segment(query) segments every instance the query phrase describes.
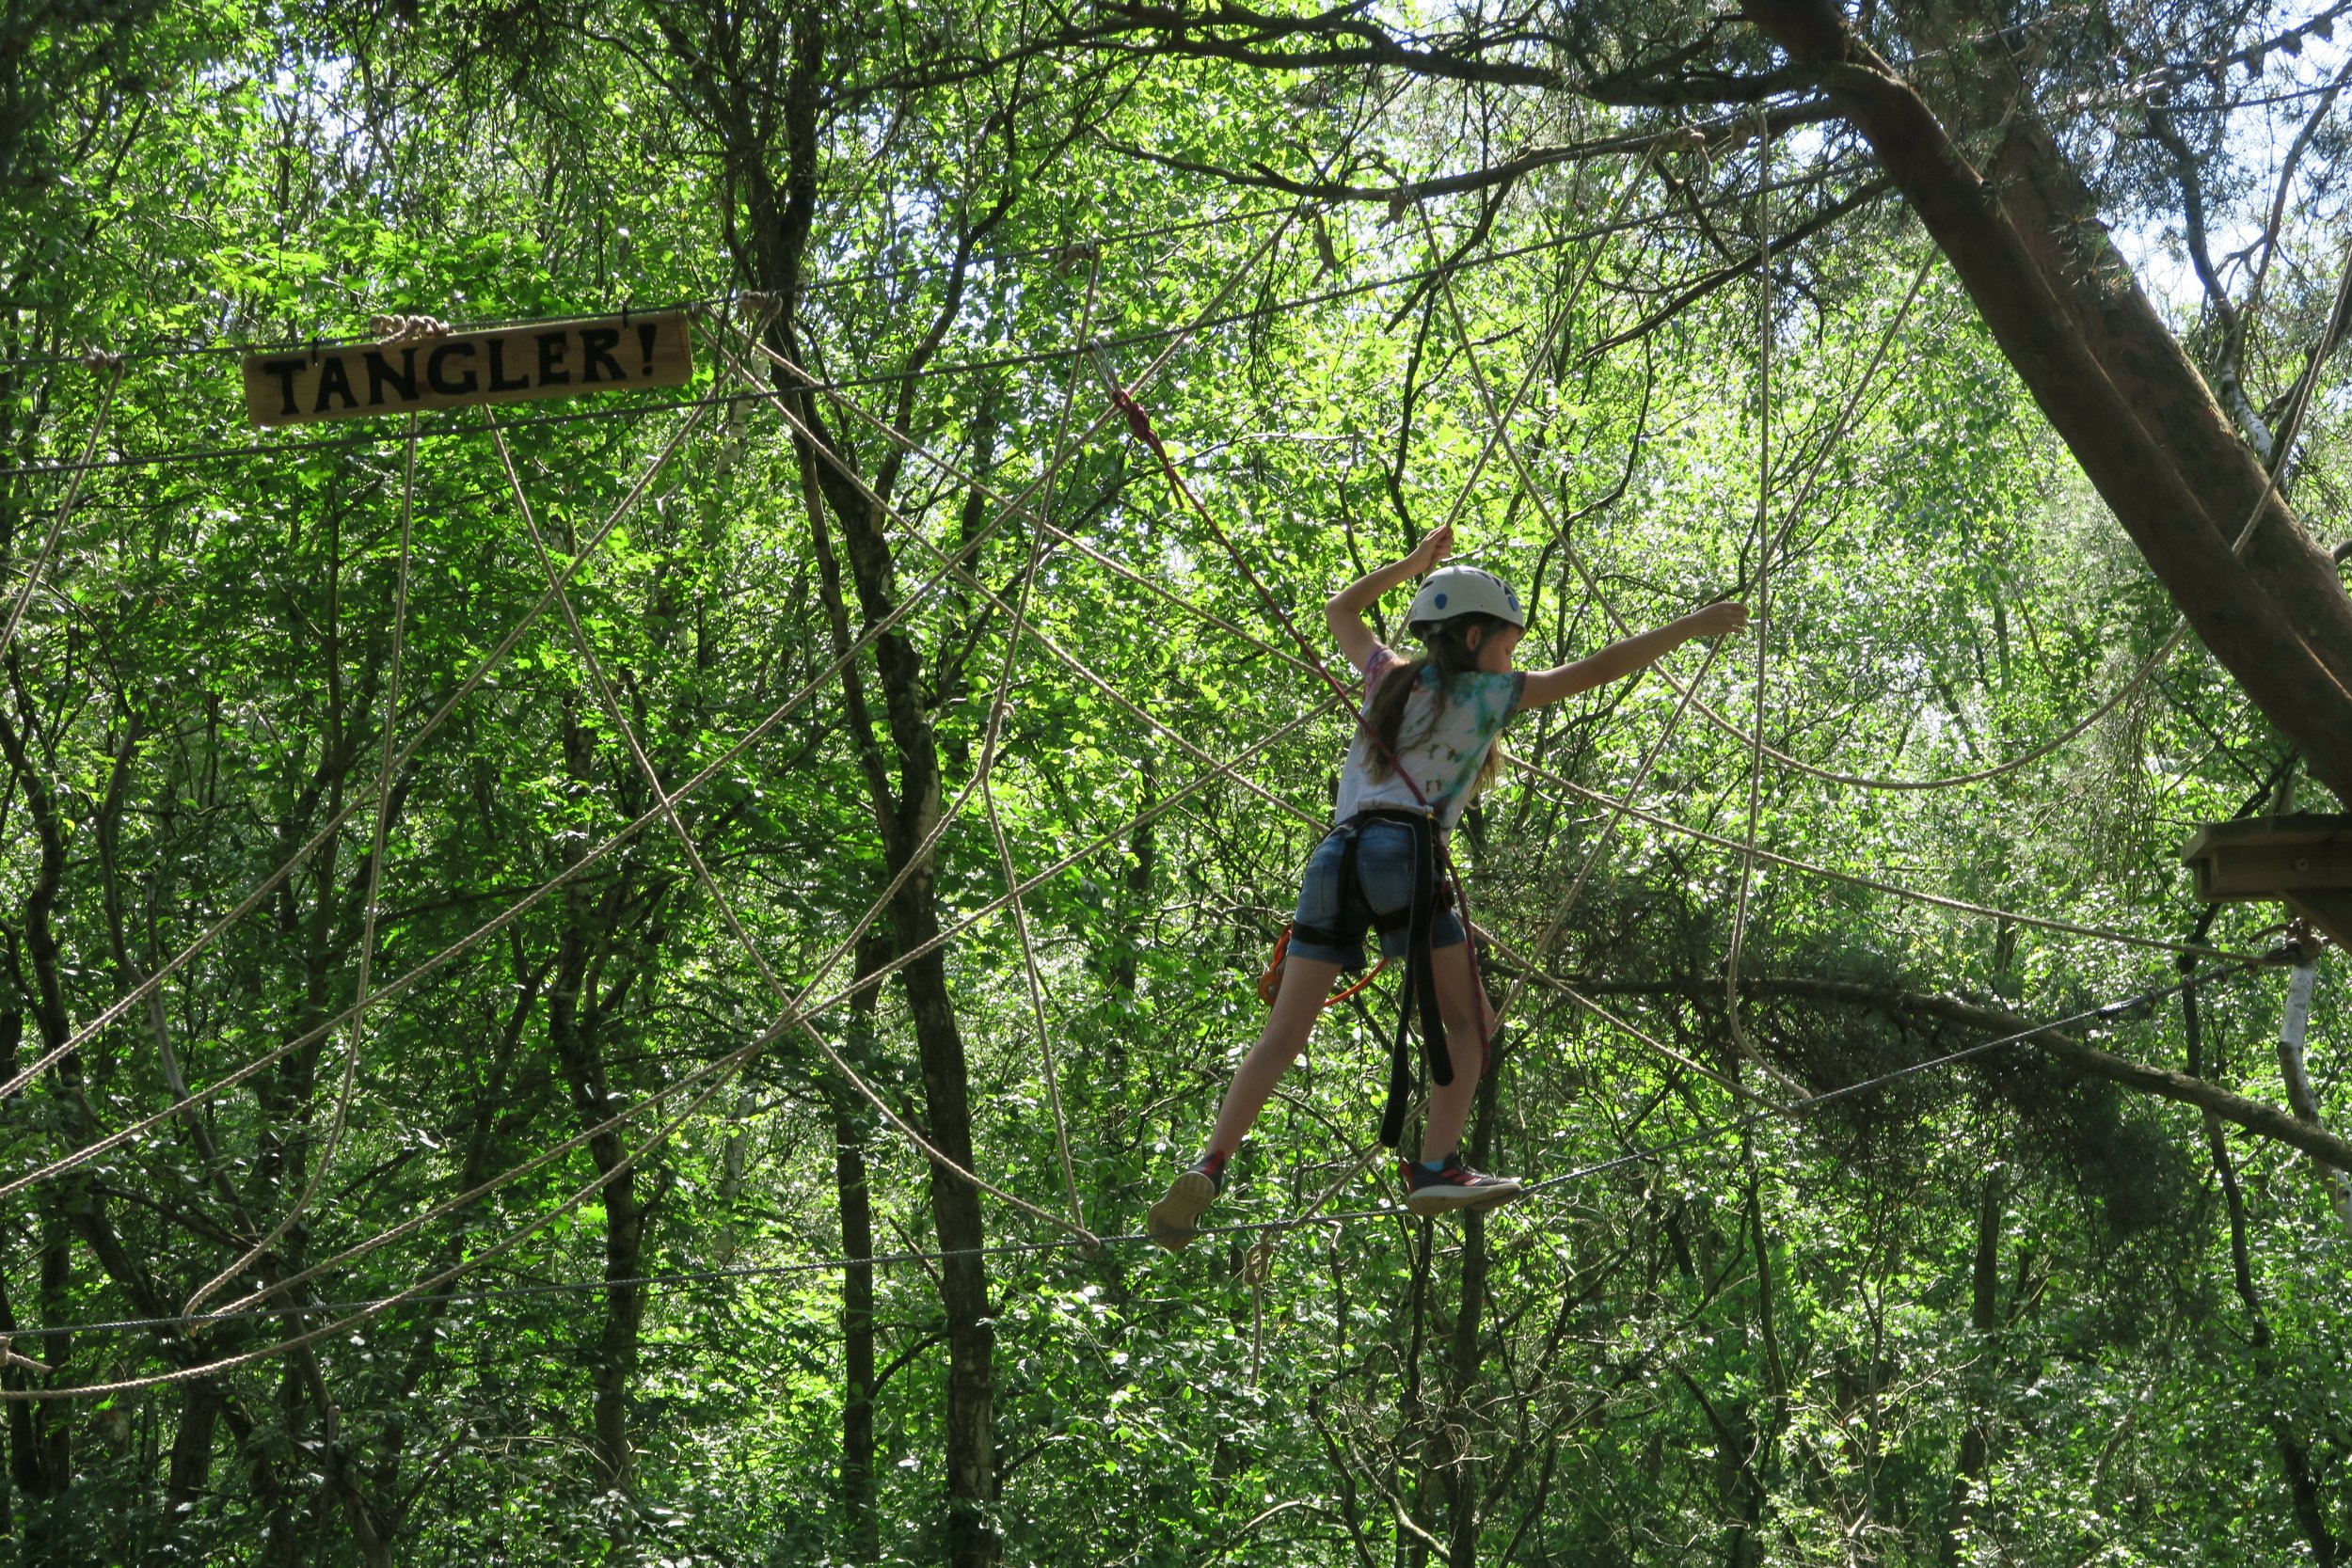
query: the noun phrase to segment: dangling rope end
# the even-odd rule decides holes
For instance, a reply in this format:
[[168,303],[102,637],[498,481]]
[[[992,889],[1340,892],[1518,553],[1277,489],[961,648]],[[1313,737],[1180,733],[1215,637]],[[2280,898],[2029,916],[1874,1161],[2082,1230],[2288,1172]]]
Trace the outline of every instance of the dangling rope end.
[[1253,1321],[1250,1380],[1253,1386],[1258,1384],[1264,1348],[1265,1286],[1270,1277],[1273,1251],[1281,1232],[1278,1229],[1266,1233],[1247,1251],[1241,1272],[1251,1289]]

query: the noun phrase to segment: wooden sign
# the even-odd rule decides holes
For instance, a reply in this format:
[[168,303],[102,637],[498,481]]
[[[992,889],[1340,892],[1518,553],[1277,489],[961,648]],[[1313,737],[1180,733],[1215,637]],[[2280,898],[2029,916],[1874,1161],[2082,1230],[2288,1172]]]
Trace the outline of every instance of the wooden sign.
[[687,316],[680,310],[531,324],[520,326],[248,356],[243,362],[246,404],[252,423],[267,426],[687,384],[693,371]]

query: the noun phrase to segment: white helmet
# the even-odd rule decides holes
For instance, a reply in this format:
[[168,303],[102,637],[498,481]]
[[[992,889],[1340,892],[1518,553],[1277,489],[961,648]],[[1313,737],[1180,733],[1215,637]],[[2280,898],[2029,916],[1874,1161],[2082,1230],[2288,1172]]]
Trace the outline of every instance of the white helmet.
[[1482,569],[1469,566],[1445,566],[1425,578],[1407,612],[1407,626],[1416,629],[1465,613],[1486,614],[1512,626],[1525,628],[1525,614],[1512,590],[1501,578]]

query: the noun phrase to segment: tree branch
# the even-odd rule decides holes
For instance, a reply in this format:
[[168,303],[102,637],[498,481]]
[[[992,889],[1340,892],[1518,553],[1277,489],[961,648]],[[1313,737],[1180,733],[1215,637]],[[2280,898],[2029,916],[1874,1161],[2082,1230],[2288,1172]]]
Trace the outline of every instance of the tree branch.
[[[2337,1169],[2352,1171],[2352,1143],[2298,1120],[2285,1109],[2239,1095],[2185,1073],[2147,1066],[2099,1049],[2057,1030],[2036,1036],[2027,1043],[2086,1072],[2142,1092],[2194,1106],[2265,1138],[2289,1145]],[[2037,1020],[1947,996],[1862,983],[1800,976],[1743,976],[1740,982],[1742,994],[1814,1001],[1932,1019],[1982,1030],[1996,1037],[2036,1029]],[[1694,978],[1659,982],[1579,984],[1591,994],[1653,994],[1712,999],[1720,996],[1721,981]]]

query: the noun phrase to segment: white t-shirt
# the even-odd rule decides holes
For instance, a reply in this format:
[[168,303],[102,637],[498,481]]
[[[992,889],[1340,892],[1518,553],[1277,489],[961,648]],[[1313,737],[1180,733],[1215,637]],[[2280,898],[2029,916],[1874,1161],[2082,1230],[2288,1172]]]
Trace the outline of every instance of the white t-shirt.
[[[1444,702],[1438,702],[1437,672],[1424,666],[1417,688],[1407,696],[1399,728],[1395,760],[1437,813],[1442,829],[1452,830],[1469,802],[1471,788],[1489,749],[1518,705],[1525,673],[1456,674],[1445,683]],[[1334,819],[1343,824],[1359,812],[1371,808],[1422,809],[1411,789],[1393,768],[1381,778],[1373,777],[1372,761],[1379,754],[1367,723],[1359,723],[1343,766]],[[1406,662],[1385,645],[1376,644],[1365,667],[1365,712],[1382,679]]]

